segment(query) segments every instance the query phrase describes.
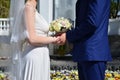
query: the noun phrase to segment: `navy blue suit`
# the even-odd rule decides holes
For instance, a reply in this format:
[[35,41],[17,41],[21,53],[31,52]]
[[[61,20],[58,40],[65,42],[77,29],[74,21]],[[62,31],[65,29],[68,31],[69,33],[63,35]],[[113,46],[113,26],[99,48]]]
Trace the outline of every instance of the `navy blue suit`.
[[[86,61],[86,64],[83,64],[88,66],[87,63],[92,61],[92,64],[94,61],[96,65],[96,61],[100,62],[99,65],[102,62],[106,63],[106,61],[110,61],[112,59],[111,56],[109,47],[108,36],[108,25],[109,21],[110,7],[110,0],[77,0],[76,7],[76,15],[75,28],[66,32],[66,38],[68,42],[73,44],[73,49],[71,53],[74,61],[75,61],[81,64],[85,62],[83,61]],[[102,79],[92,78],[94,79],[80,79],[83,80],[102,80],[103,78],[105,68],[105,64],[102,63],[103,72]],[[94,76],[93,74],[93,78],[96,73],[93,72]],[[86,74],[89,75],[90,73]],[[82,67],[85,68],[85,66]],[[79,64],[78,67],[80,66]],[[92,72],[92,69],[91,70]]]
[[109,19],[110,5],[110,0],[78,0],[76,4],[76,22],[75,29],[72,30],[67,32],[66,35],[66,39],[67,37],[68,42],[73,43],[73,47],[72,54],[74,61],[106,61],[111,60],[111,56],[109,48],[108,35],[108,23]]

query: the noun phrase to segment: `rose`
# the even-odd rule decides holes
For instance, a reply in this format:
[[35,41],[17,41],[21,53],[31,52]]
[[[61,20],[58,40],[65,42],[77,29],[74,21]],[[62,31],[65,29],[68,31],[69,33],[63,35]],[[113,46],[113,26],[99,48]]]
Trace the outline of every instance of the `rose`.
[[69,20],[62,17],[55,20],[53,20],[50,24],[50,29],[48,29],[52,32],[56,32],[56,33],[60,32],[64,32],[70,29],[71,29],[72,25]]

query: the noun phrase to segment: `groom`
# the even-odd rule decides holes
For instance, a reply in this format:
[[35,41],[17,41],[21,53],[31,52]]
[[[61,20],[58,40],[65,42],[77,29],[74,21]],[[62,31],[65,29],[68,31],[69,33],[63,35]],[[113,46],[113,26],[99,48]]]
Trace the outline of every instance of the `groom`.
[[71,53],[74,61],[78,63],[78,71],[80,80],[104,80],[106,67],[106,62],[112,60],[109,48],[108,35],[108,24],[109,20],[110,6],[110,0],[77,0],[76,7],[76,24],[74,29],[70,30],[65,33],[63,33],[60,37],[60,39],[61,41],[57,43],[61,45],[64,44],[66,40],[70,43],[74,44],[73,45],[73,49]]

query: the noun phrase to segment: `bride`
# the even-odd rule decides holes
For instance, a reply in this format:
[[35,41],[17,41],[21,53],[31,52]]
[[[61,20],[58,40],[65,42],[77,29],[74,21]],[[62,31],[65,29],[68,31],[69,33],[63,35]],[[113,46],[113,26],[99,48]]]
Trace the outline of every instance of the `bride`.
[[[18,74],[18,78],[22,75],[22,76],[21,80],[50,80],[50,65],[49,50],[47,46],[48,44],[57,42],[58,40],[59,42],[59,37],[51,37],[46,35],[48,35],[49,27],[47,23],[44,18],[40,15],[36,9],[37,1],[38,0],[27,0],[25,4],[22,6],[21,7],[22,3],[19,3],[19,2],[23,1],[24,4],[24,1],[25,0],[16,0],[18,3],[19,5],[17,5],[16,3],[16,9],[20,4],[20,7],[17,9],[15,10],[18,12],[15,12],[13,18],[14,18],[13,23],[13,28],[11,38],[11,43],[14,44],[14,43],[17,44],[16,46],[14,45],[13,44],[14,48],[18,47],[18,52],[14,54],[15,57],[15,54],[19,56],[17,57],[20,58],[18,62],[20,62],[19,65],[20,68],[18,70],[20,69],[21,70],[20,72],[22,73]],[[16,52],[15,49],[12,51]],[[20,16],[21,14],[21,17],[17,17]],[[20,79],[16,79],[18,80]]]

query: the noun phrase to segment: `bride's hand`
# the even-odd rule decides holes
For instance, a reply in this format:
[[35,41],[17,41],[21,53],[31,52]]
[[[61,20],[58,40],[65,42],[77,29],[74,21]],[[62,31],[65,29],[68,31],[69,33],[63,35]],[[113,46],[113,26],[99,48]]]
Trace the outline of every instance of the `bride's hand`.
[[60,42],[61,42],[60,37],[58,35],[57,37],[53,37],[53,42],[51,43],[56,44]]

